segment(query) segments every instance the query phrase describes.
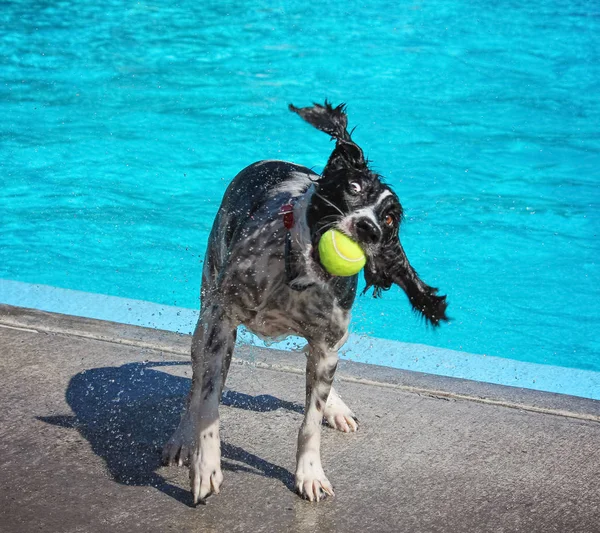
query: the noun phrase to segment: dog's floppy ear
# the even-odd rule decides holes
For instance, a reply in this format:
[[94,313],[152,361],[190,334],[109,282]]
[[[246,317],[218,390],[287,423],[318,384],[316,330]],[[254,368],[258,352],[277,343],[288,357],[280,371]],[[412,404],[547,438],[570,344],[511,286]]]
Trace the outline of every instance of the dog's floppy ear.
[[382,290],[388,290],[393,283],[401,287],[408,297],[414,311],[420,314],[434,327],[439,326],[441,321],[447,321],[446,309],[447,307],[446,296],[437,296],[437,289],[429,286],[421,280],[409,262],[397,236],[383,244],[377,256],[368,259],[364,271],[366,286],[363,295],[370,287],[374,287],[373,294],[376,298],[381,295]]
[[289,107],[290,111],[294,112],[316,128],[328,134],[336,140],[336,147],[332,153],[324,170],[323,175],[333,171],[350,168],[363,169],[367,166],[361,148],[353,142],[347,128],[348,119],[345,110],[345,104],[341,104],[334,108],[329,102],[325,101],[324,105],[315,104],[311,107],[299,108],[290,103]]
[[337,140],[350,141],[351,139],[350,135],[347,131],[347,116],[345,112],[346,105],[342,103],[335,108],[326,100],[324,105],[315,104],[311,107],[297,108],[293,104],[289,104],[289,110],[296,113],[309,123],[319,130],[329,134],[329,135]]

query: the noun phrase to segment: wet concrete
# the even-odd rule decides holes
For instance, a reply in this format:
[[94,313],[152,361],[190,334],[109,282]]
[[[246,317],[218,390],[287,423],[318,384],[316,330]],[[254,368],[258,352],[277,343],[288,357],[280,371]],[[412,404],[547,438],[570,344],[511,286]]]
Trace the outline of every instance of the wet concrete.
[[209,498],[206,505],[192,507],[186,468],[160,466],[160,447],[175,427],[192,376],[188,362],[189,338],[170,333],[15,308],[0,305],[0,530],[4,532],[57,531],[173,531],[274,532],[278,531],[535,532],[575,532],[596,533],[600,531],[600,402],[399,371],[355,363],[341,364],[337,389],[360,418],[360,432],[348,435],[323,427],[323,464],[337,496],[317,504],[305,502],[293,493],[295,441],[303,410],[303,355],[245,347],[238,349],[221,410],[224,482],[221,495]]

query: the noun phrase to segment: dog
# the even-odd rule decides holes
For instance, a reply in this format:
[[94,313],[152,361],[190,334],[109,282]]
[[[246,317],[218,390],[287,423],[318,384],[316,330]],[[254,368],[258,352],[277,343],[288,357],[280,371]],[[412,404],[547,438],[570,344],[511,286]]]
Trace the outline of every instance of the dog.
[[235,177],[227,189],[210,234],[202,275],[200,316],[193,335],[191,352],[193,373],[191,389],[180,424],[163,449],[163,464],[189,464],[191,489],[195,505],[212,493],[219,493],[222,481],[218,407],[229,369],[239,324],[265,339],[297,334],[307,340],[306,394],[305,413],[298,435],[295,477],[295,487],[300,496],[314,502],[335,493],[322,467],[320,453],[320,432],[323,419],[339,431],[352,432],[358,429],[357,418],[331,386],[338,362],[338,351],[347,339],[351,308],[356,297],[358,276],[338,277],[328,274],[319,263],[318,240],[328,229],[335,228],[359,243],[367,258],[364,272],[366,291],[371,287],[376,297],[396,283],[404,290],[414,310],[435,327],[446,320],[446,298],[422,281],[411,266],[399,241],[399,228],[404,214],[398,197],[369,166],[360,147],[353,141],[348,130],[344,103],[336,107],[326,102],[299,109],[290,104],[289,109],[335,140],[335,146],[320,176],[306,167],[283,161],[260,161],[245,168]]

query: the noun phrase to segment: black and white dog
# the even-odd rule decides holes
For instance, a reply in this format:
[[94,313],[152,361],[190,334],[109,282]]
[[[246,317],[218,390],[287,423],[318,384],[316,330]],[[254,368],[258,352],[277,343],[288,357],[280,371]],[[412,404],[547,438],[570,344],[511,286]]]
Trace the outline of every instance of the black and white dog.
[[242,170],[228,187],[213,225],[205,258],[202,280],[200,317],[192,341],[193,380],[186,410],[176,431],[162,451],[165,464],[189,462],[191,487],[195,503],[213,493],[218,493],[222,482],[218,408],[235,344],[237,327],[242,324],[261,337],[278,337],[290,334],[302,336],[308,341],[305,417],[299,431],[295,483],[300,495],[312,501],[334,492],[322,468],[320,454],[320,428],[324,417],[332,427],[345,432],[357,431],[355,415],[331,386],[338,361],[338,351],[347,339],[350,310],[356,295],[357,277],[333,277],[320,266],[317,245],[322,234],[330,228],[335,228],[351,237],[364,249],[367,261],[364,271],[367,288],[373,287],[375,297],[395,283],[405,291],[414,309],[434,326],[447,319],[445,296],[436,295],[437,290],[423,283],[409,263],[400,243],[398,234],[403,212],[397,195],[369,168],[360,147],[353,142],[347,130],[347,118],[343,104],[335,108],[326,103],[310,107],[289,109],[337,141],[321,177],[305,167],[282,161],[261,161]]

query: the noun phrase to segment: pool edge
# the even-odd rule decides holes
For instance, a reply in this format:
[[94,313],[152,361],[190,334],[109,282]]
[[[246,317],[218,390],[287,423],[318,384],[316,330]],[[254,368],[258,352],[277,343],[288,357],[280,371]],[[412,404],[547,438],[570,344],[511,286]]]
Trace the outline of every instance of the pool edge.
[[[391,387],[403,392],[445,399],[449,401],[471,401],[527,411],[592,421],[600,423],[600,401],[592,399],[458,378],[442,376],[346,360],[341,360],[336,380],[376,386]],[[191,342],[190,335],[149,328],[0,304],[0,330],[5,327],[45,334],[55,334],[86,338],[92,341],[115,343],[136,346],[149,352],[166,352],[188,360]],[[234,357],[234,365],[248,365],[280,372],[303,373],[305,361],[303,353],[285,351],[248,345],[237,345]]]
[[[600,372],[525,362],[507,358],[474,354],[430,346],[355,335],[351,336],[340,352],[342,358],[374,366],[507,386],[600,400]],[[48,286],[31,284],[0,278],[0,303],[18,307],[112,322],[122,324],[186,334],[192,332],[198,317],[198,311],[190,309]],[[292,350],[299,345],[297,339],[267,344],[242,329],[237,338],[253,346]]]

